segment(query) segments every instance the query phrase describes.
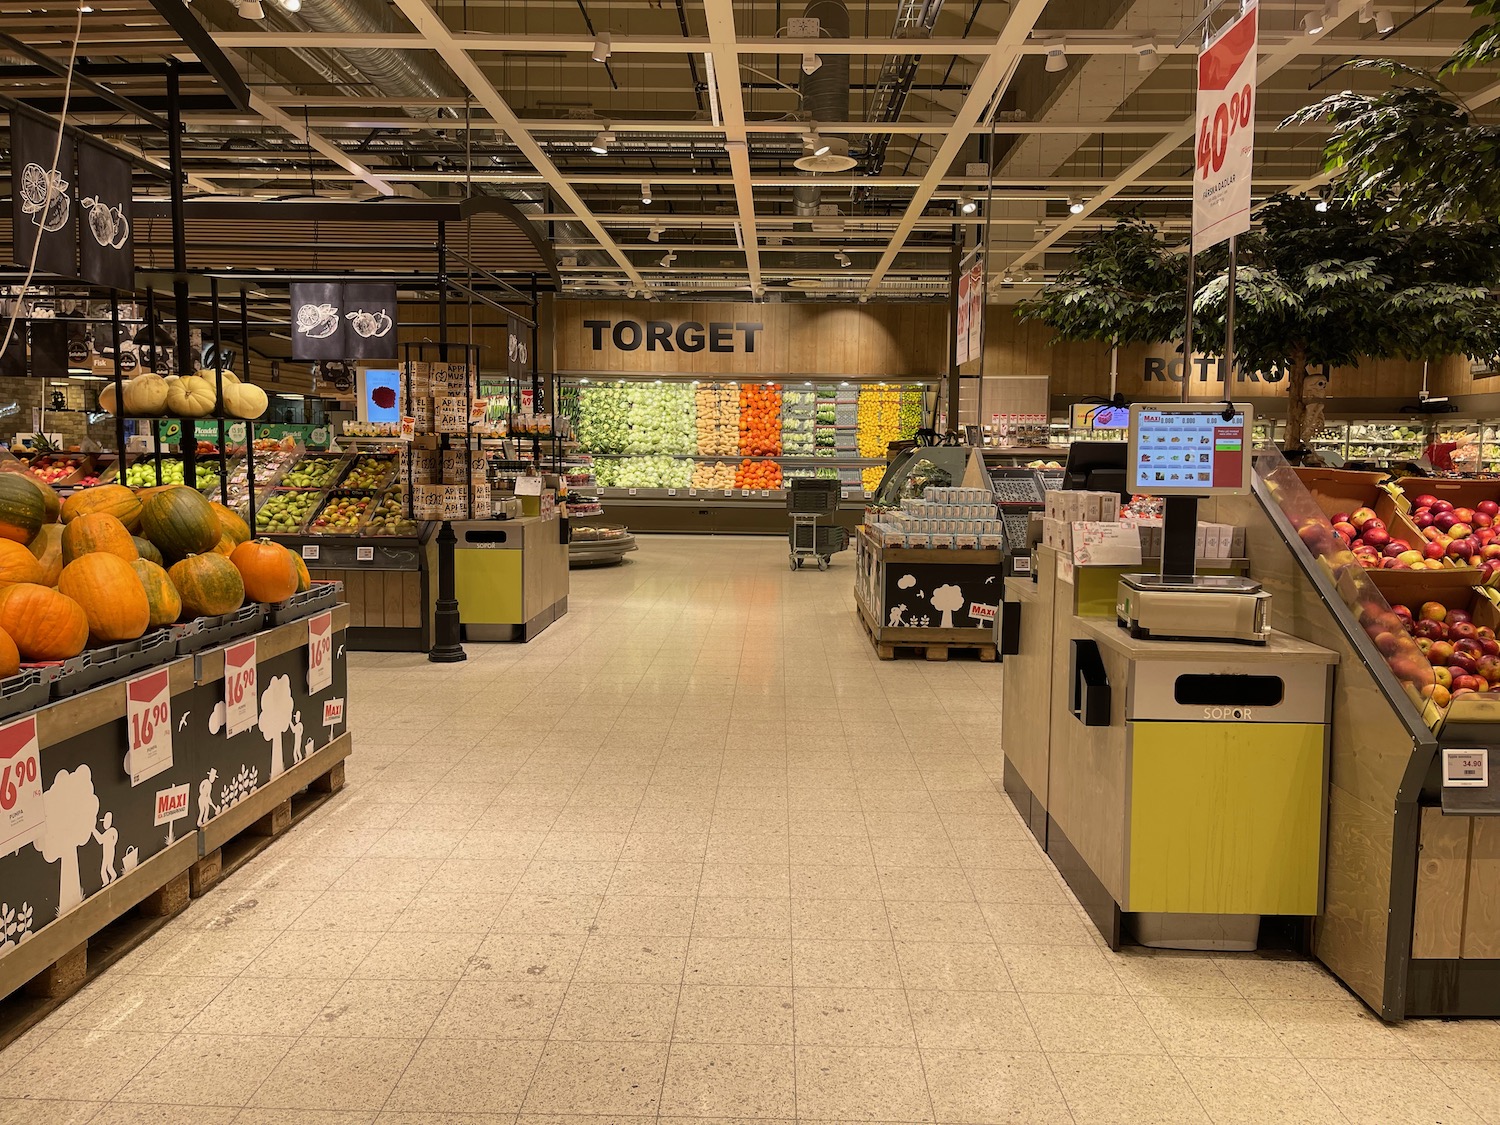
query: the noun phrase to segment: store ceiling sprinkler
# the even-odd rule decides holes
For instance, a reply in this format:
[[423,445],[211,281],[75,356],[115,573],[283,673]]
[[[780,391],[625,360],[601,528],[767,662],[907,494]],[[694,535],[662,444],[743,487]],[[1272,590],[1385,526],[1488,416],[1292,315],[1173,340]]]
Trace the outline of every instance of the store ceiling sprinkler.
[[1060,72],[1066,69],[1067,63],[1065,46],[1060,43],[1047,47],[1044,67],[1047,72]]
[[641,202],[645,205],[650,205],[653,201],[651,185],[649,182],[643,182],[641,189]]
[[1084,209],[1084,203],[1078,196],[1071,196],[1068,202],[1068,209],[1070,213],[1076,215],[1081,213]]
[[612,36],[608,33],[602,33],[596,38],[591,57],[594,62],[603,63],[610,58],[612,51]]
[[260,0],[234,0],[236,11],[245,20],[258,21],[264,19],[265,14],[263,6]]
[[592,152],[598,155],[604,155],[608,153],[610,145],[616,140],[615,134],[607,127],[597,133],[590,147]]
[[959,209],[961,214],[966,215],[972,215],[978,208],[978,202],[972,195],[964,194],[959,196]]

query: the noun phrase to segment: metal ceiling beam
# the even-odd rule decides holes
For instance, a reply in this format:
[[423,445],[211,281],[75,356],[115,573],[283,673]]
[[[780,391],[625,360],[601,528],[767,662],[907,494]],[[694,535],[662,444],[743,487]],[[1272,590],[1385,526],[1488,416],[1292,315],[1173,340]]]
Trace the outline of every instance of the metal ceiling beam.
[[710,42],[709,54],[712,59],[721,117],[724,127],[739,215],[741,239],[752,295],[760,288],[759,236],[747,140],[739,56],[740,48],[736,33],[733,0],[704,0],[704,10]]
[[233,103],[241,108],[248,108],[250,104],[250,91],[240,71],[217,44],[200,19],[189,9],[185,0],[151,0],[152,7],[181,39],[183,43],[210,72]]
[[634,281],[643,286],[645,282],[632,263],[542,148],[525,128],[508,103],[457,39],[441,17],[423,0],[391,0],[438,54],[476,100],[507,133],[526,158],[548,183],[554,195],[569,206],[602,247]]
[[384,196],[392,196],[397,193],[391,183],[348,155],[343,149],[282,110],[266,102],[257,94],[251,93],[250,98],[250,108],[259,113],[269,122],[281,128]]
[[1003,95],[1013,76],[1021,56],[1020,50],[1046,5],[1046,0],[1014,0],[1006,23],[992,43],[986,60],[976,75],[968,93],[954,118],[954,127],[937,148],[888,247],[875,268],[864,291],[868,297],[875,294],[884,275],[894,262],[896,255],[946,176],[949,168],[967,142],[971,132],[986,110]]

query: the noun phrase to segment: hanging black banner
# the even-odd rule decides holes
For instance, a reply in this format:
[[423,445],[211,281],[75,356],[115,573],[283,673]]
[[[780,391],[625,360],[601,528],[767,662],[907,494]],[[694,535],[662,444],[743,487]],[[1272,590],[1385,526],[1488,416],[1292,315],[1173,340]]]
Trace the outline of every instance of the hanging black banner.
[[120,289],[132,288],[134,281],[132,214],[132,170],[129,162],[99,145],[83,140],[77,147],[77,180],[74,193],[80,210],[79,229],[80,273],[88,281],[97,285]]
[[[26,373],[26,363],[27,325],[23,322],[17,321],[9,343],[0,354],[0,378],[24,377]],[[4,329],[0,326],[0,341],[4,341]]]
[[508,339],[507,350],[508,376],[514,380],[522,380],[527,376],[529,369],[529,331],[523,323],[513,315],[508,320]]
[[34,377],[51,378],[65,378],[68,373],[68,358],[69,334],[67,322],[51,319],[32,320],[30,327],[30,375]]
[[11,110],[12,229],[14,263],[25,269],[31,263],[34,246],[38,273],[64,277],[77,277],[77,215],[74,201],[75,147],[71,137],[64,136],[53,168],[53,154],[58,142],[58,125],[21,110]]
[[345,327],[346,357],[353,359],[394,359],[397,354],[397,292],[395,284],[350,282],[343,285],[343,316]]
[[290,285],[292,325],[292,359],[298,361],[318,361],[344,359],[347,355],[342,282],[297,283]]

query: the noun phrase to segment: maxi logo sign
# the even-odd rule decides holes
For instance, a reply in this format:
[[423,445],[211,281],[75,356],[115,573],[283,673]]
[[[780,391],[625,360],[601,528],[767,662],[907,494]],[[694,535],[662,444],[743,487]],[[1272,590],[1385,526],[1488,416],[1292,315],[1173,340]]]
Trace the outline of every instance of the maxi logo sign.
[[706,325],[688,320],[675,325],[670,322],[653,320],[643,323],[628,318],[612,322],[607,320],[583,320],[583,326],[590,331],[592,351],[604,350],[606,334],[615,349],[622,351],[638,350],[693,353],[705,350],[715,353],[730,353],[740,349],[747,354],[755,353],[757,335],[763,331],[763,324],[758,322],[711,322]]
[[[1143,381],[1148,383],[1153,381],[1181,383],[1184,378],[1185,363],[1182,358],[1146,357],[1143,367]],[[1222,357],[1194,356],[1190,362],[1198,382],[1206,383],[1212,380],[1221,383],[1225,382],[1224,361]],[[1284,381],[1284,373],[1279,371],[1259,372],[1242,368],[1236,374],[1236,383],[1257,383],[1278,384]],[[1314,371],[1327,377],[1329,372],[1326,364]]]

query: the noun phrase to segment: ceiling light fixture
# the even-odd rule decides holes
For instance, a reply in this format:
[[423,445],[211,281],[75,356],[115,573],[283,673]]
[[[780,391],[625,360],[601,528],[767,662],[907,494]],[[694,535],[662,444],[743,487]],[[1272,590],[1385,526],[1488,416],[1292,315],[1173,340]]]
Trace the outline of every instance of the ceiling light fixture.
[[1002,278],[1002,285],[1009,286],[1013,284],[1013,275],[1007,271]]
[[821,156],[826,155],[831,149],[831,144],[823,139],[818,132],[814,124],[801,136],[804,147],[804,155]]
[[670,250],[661,258],[660,263],[663,268],[670,268],[672,264],[677,258],[675,251]]
[[642,204],[649,205],[653,202],[652,190],[649,182],[643,182],[641,190],[641,200]]
[[659,225],[654,224],[649,228],[647,236],[648,240],[654,243],[659,242],[665,228]]
[[836,255],[836,259],[841,267],[848,267],[852,264],[852,260],[846,253],[841,250]]
[[1310,12],[1302,18],[1301,25],[1305,33],[1309,35],[1318,35],[1324,31],[1324,20],[1321,12]]
[[1070,213],[1076,215],[1081,213],[1084,209],[1084,203],[1078,196],[1071,196],[1068,202],[1068,209]]
[[1329,203],[1327,199],[1320,199],[1315,205],[1315,211],[1320,212],[1327,212],[1329,209]]
[[300,11],[302,7],[302,0],[281,0],[283,8],[286,12],[294,14]]
[[260,0],[234,0],[237,13],[245,20],[258,21],[264,19],[264,9]]
[[1161,61],[1157,46],[1154,42],[1147,41],[1136,45],[1135,50],[1138,60],[1138,69],[1143,72],[1153,71]]
[[978,202],[972,195],[966,194],[959,195],[959,210],[962,215],[970,215],[976,212],[978,208]]
[[1045,68],[1046,72],[1060,72],[1066,69],[1067,65],[1066,51],[1064,44],[1057,44],[1048,47],[1046,51]]
[[591,57],[594,62],[603,63],[612,56],[612,36],[607,32],[599,35],[595,41]]
[[1373,2],[1367,0],[1362,5],[1359,11],[1359,21],[1362,23],[1370,23],[1374,21],[1374,13]]
[[[861,293],[858,297],[858,303],[863,304],[867,304],[870,299],[869,295],[866,293]],[[848,384],[840,384],[844,386]]]
[[813,52],[805,52],[802,57],[801,68],[804,74],[811,75],[821,68],[822,64],[822,60],[820,56]]
[[1394,30],[1394,21],[1390,12],[1385,10],[1379,10],[1375,12],[1374,18],[1375,28],[1378,34],[1382,35],[1386,35],[1390,33]]
[[591,151],[598,155],[604,155],[608,153],[610,145],[616,140],[615,134],[607,127],[597,133],[590,147]]

